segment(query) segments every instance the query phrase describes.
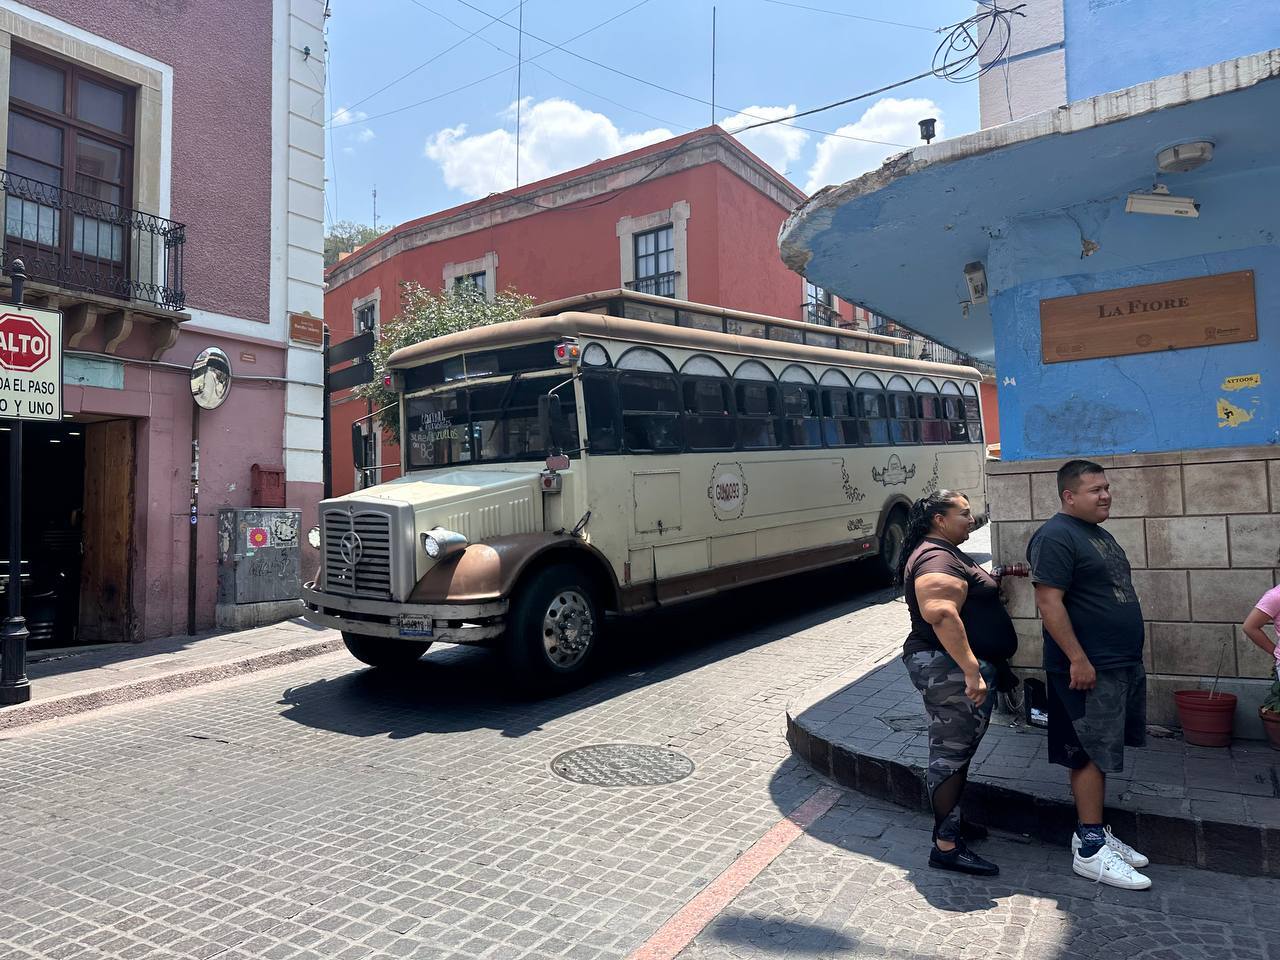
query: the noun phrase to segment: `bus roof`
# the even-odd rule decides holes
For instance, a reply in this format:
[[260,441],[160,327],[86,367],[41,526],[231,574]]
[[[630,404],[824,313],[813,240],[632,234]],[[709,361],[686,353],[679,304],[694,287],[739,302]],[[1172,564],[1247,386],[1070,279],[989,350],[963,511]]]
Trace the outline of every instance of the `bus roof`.
[[530,317],[453,333],[399,349],[389,357],[388,368],[401,370],[475,351],[488,350],[562,338],[599,338],[657,347],[676,347],[689,350],[733,355],[745,358],[772,359],[854,367],[878,371],[937,375],[979,381],[982,373],[971,367],[802,344],[610,316],[602,314],[571,311],[550,316]]
[[[694,314],[709,317],[727,318],[765,324],[774,327],[820,332],[824,334],[893,346],[910,344],[907,339],[777,317],[629,290],[621,287],[609,290],[589,293],[535,305],[526,316],[534,317],[547,316],[570,311],[596,313],[607,312],[614,316],[629,316],[616,308],[626,309],[628,302],[648,309],[641,313],[659,313],[671,316],[675,326],[695,326],[682,322],[682,315]],[[644,316],[631,316],[630,319],[649,319]]]

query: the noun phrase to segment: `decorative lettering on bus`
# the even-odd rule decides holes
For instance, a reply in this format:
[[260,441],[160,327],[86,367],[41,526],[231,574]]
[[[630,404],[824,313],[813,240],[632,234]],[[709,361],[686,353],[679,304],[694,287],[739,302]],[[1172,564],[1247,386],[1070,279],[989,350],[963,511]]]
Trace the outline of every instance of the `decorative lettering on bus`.
[[904,485],[916,475],[916,464],[904,465],[898,454],[891,454],[884,468],[872,467],[872,476],[874,481],[886,486],[899,484]]
[[729,463],[718,463],[714,466],[707,494],[712,506],[714,516],[719,520],[731,520],[740,518],[744,513],[748,487],[742,464],[735,462]]

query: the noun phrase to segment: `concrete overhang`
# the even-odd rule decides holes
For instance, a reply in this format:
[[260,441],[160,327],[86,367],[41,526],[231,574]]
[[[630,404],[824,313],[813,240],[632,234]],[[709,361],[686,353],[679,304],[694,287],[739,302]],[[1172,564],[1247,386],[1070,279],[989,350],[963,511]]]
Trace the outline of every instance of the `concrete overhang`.
[[[970,298],[963,272],[966,263],[986,260],[990,248],[1016,220],[1100,205],[1109,213],[1122,208],[1128,192],[1152,187],[1158,151],[1175,143],[1205,139],[1215,142],[1214,160],[1194,172],[1161,176],[1174,194],[1194,193],[1199,185],[1280,165],[1280,51],[1276,49],[1171,76],[1047,111],[1018,121],[915,149],[890,158],[882,167],[842,185],[824,188],[799,207],[782,226],[778,244],[787,265],[827,290],[979,358],[993,357],[991,322],[987,304],[963,305]],[[1020,280],[986,267],[991,294]],[[1081,226],[1082,258],[1089,255],[1085,225]],[[1188,224],[1170,222],[1171,230]]]

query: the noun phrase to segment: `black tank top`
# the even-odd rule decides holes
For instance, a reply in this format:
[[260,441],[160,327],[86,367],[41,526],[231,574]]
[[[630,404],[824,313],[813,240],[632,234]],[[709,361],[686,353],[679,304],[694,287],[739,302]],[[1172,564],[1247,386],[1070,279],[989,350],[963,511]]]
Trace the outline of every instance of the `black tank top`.
[[1017,651],[1017,634],[1000,598],[998,583],[969,556],[945,540],[927,537],[912,552],[907,562],[904,580],[905,598],[911,619],[911,630],[904,644],[904,653],[908,654],[926,650],[945,650],[932,627],[922,616],[915,592],[915,578],[922,574],[939,573],[957,577],[968,584],[968,594],[959,612],[970,646],[977,658],[988,661],[1004,661]]

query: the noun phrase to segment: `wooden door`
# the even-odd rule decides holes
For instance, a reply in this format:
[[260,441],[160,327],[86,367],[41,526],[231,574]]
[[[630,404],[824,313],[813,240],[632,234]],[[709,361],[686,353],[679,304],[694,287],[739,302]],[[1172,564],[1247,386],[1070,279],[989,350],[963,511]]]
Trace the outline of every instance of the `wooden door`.
[[88,643],[118,642],[132,640],[134,622],[131,600],[131,567],[133,515],[133,486],[135,463],[134,423],[128,420],[120,420],[85,425],[85,468],[83,534],[84,553],[81,580],[80,639]]

